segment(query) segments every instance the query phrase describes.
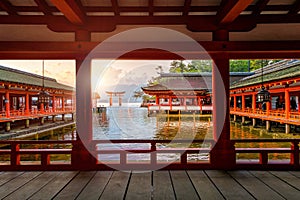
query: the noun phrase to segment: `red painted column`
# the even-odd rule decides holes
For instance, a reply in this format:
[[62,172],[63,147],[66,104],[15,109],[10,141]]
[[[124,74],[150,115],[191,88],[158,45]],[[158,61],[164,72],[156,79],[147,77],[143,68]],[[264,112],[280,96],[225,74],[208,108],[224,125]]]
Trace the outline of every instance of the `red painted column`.
[[25,114],[28,115],[30,114],[29,103],[29,94],[30,93],[26,92],[25,101]]
[[56,99],[55,95],[53,95],[52,100],[52,111],[55,112],[56,110]]
[[252,108],[254,114],[256,111],[256,95],[254,92],[252,95]]
[[5,93],[5,105],[6,117],[10,117],[10,96],[8,88],[7,89]]
[[242,112],[245,112],[245,96],[246,95],[242,94]]
[[62,111],[65,111],[65,98],[66,97],[62,96]]
[[286,118],[289,119],[290,109],[290,97],[289,90],[287,89],[285,89],[285,110]]
[[233,96],[234,100],[234,110],[235,112],[237,108],[237,104],[236,95]]
[[235,167],[235,152],[233,143],[230,140],[230,135],[229,102],[229,97],[230,93],[229,86],[229,59],[225,53],[214,59],[212,73],[212,93],[213,115],[213,133],[214,139],[216,143],[213,148],[210,154],[210,161],[213,169],[231,169]]
[[270,114],[271,104],[272,103],[268,102],[266,104],[266,113],[268,117]]
[[95,169],[96,165],[95,145],[92,144],[93,135],[92,128],[92,98],[91,100],[92,94],[91,83],[86,80],[91,80],[91,60],[77,58],[76,61],[76,123],[77,139],[72,149],[72,157],[71,162],[73,166],[73,169]]
[[44,113],[44,104],[42,102],[40,105],[40,112],[43,113]]

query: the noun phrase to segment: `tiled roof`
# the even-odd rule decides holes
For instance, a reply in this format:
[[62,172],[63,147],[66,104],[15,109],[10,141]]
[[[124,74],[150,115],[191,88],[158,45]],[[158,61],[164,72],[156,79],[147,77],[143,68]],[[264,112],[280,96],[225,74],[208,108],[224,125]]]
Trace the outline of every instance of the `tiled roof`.
[[[300,76],[300,61],[298,60],[284,60],[277,63],[270,65],[267,66],[263,68],[263,82],[266,83],[268,82],[280,80],[287,79]],[[254,75],[249,76],[242,79],[236,82],[231,85],[231,89],[242,87],[259,84],[262,82],[262,73],[261,69],[257,69],[259,70],[254,71]]]
[[[43,81],[43,77],[39,75],[18,70],[2,66],[0,66],[0,81],[15,83],[22,84],[26,84],[34,86],[42,86]],[[74,88],[57,82],[56,79],[45,77],[44,80],[44,84],[46,88],[50,88],[68,90],[73,92]]]

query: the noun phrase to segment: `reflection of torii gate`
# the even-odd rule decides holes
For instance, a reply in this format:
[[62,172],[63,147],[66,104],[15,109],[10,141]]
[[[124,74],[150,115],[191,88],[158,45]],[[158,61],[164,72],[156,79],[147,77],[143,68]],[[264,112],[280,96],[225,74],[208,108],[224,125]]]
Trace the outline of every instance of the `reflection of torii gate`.
[[109,96],[109,105],[112,106],[113,102],[113,96],[118,96],[119,98],[119,106],[123,105],[122,104],[122,95],[126,94],[125,93],[125,91],[119,92],[110,92],[106,91],[106,92]]

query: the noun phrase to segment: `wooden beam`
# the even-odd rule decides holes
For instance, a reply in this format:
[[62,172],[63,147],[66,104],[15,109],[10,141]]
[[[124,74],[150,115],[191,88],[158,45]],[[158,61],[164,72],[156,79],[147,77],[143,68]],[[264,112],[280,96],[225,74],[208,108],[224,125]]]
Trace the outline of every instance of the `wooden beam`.
[[189,14],[191,4],[191,0],[185,0],[184,4],[183,15],[184,16],[188,16],[188,12]]
[[258,16],[265,8],[270,0],[259,0],[256,4],[254,8],[253,7],[252,16]]
[[[88,16],[84,25],[84,29],[91,32],[109,32],[114,31],[117,25],[187,25],[188,30],[196,32],[211,32],[216,30],[219,28],[215,23],[215,16],[151,16],[153,17],[145,16],[133,17],[125,16],[119,16],[118,18],[109,16]],[[57,32],[75,32],[78,28],[78,26],[70,23],[65,17],[61,16],[10,16],[12,15],[4,16],[4,15],[0,17],[0,24],[10,24],[47,25],[50,30]],[[235,31],[242,32],[249,31],[256,27],[256,24],[267,24],[296,23],[300,23],[300,15],[275,15],[268,14],[264,15],[260,15],[256,18],[254,18],[250,15],[245,15],[241,16],[225,28],[230,32]]]
[[85,14],[81,9],[77,2],[78,1],[70,0],[51,0],[51,1],[64,15],[70,22],[76,25],[83,25],[85,21]]
[[18,15],[17,11],[13,8],[12,4],[7,0],[1,0],[0,3],[0,8],[4,10],[10,15]]
[[153,16],[154,10],[154,0],[149,0],[148,3],[149,11],[148,9],[149,13],[149,16]]
[[288,11],[288,15],[294,15],[298,14],[298,13],[300,10],[300,0],[296,0],[293,5],[289,12]]
[[115,16],[120,16],[120,14],[118,2],[117,0],[111,0],[112,7],[114,12]]
[[242,0],[244,1],[238,0],[228,0],[224,7],[217,13],[217,24],[224,25],[232,23],[240,14],[243,11],[251,4],[253,0]]
[[[232,42],[234,41],[222,42],[201,41],[197,42],[203,47],[203,51],[199,51],[192,48],[188,43],[172,42],[164,44],[163,45],[174,49],[173,53],[165,51],[159,51],[156,49],[150,49],[146,47],[162,45],[161,42],[145,42],[141,45],[146,48],[125,54],[122,51],[122,47],[137,45],[136,43],[124,42],[119,42],[111,44],[106,44],[105,50],[99,51],[94,54],[94,57],[105,58],[109,59],[118,57],[122,55],[121,59],[183,59],[178,55],[182,55],[187,59],[200,59],[201,56],[206,56],[209,54],[214,57],[222,56],[226,52],[231,59],[243,59],[290,58],[300,57],[300,41],[256,41],[248,41]],[[8,42],[4,41],[0,43],[0,59],[74,59],[88,55],[99,43],[97,42]]]
[[50,8],[46,2],[42,0],[34,0],[36,4],[37,4],[40,11],[41,11],[46,15],[52,15],[52,11],[51,13]]
[[[184,6],[153,6],[153,11],[158,12],[183,12],[184,8]],[[133,6],[128,6],[124,7],[124,6],[119,7],[119,11],[122,12],[149,12],[150,7],[148,3],[148,6],[144,6],[139,7]],[[219,6],[190,6],[189,11],[192,12],[217,12],[219,8]],[[85,6],[83,10],[87,12],[114,12],[112,6],[108,6],[104,7],[100,6]],[[266,11],[285,11],[293,9],[293,5],[266,5],[263,10]],[[12,6],[12,8],[16,10],[18,12],[37,12],[41,10],[36,6]],[[256,5],[250,5],[244,10],[248,11],[252,11],[256,9]],[[60,12],[57,8],[53,6],[49,6],[48,8],[50,12]],[[150,1],[155,1],[153,0],[149,0],[150,4]]]

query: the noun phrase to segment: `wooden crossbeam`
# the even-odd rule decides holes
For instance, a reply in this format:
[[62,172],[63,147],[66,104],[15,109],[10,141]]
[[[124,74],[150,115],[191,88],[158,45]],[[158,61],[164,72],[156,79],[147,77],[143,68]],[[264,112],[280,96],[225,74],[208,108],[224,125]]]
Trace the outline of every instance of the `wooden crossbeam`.
[[85,21],[85,13],[83,12],[78,4],[78,2],[73,0],[51,0],[51,1],[65,16],[70,22],[76,25],[83,25]]
[[292,7],[288,13],[290,15],[296,15],[300,10],[300,0],[296,0]]
[[12,4],[7,0],[1,0],[0,3],[0,8],[6,11],[8,14],[13,15],[18,15],[17,11],[13,8]]
[[[187,47],[190,45],[181,43],[171,42],[167,43],[163,46],[170,46],[175,51],[172,53],[165,51],[160,51],[156,49],[141,49],[125,54],[121,59],[168,59],[180,59],[176,53],[183,55],[187,58],[192,59],[199,59],[199,56],[209,54],[213,56],[223,55],[225,51],[231,59],[243,59],[290,58],[300,57],[300,41],[253,41],[235,42],[231,41],[227,42],[220,42],[204,41],[199,43],[203,48],[202,53],[193,49],[182,47]],[[96,47],[100,43],[96,42],[9,42],[2,41],[0,44],[0,59],[62,59],[75,59],[78,57],[86,55]],[[121,42],[114,44],[108,44],[104,51],[102,51],[94,55],[103,58],[113,58],[120,55],[121,47],[135,45],[129,42]],[[155,46],[155,42],[149,42],[141,45],[146,46]],[[161,45],[161,42],[157,42],[157,45]]]
[[111,2],[115,16],[120,16],[120,12],[118,2],[117,0],[111,0]]
[[183,16],[187,16],[189,12],[191,4],[191,0],[185,0],[183,12]]
[[[217,14],[217,21],[216,19],[217,24],[222,25],[224,25],[232,23],[240,14],[243,11],[251,4],[253,0],[242,0],[244,1],[236,0],[229,0],[225,2],[227,3],[221,3],[226,5],[222,7],[222,8]],[[224,2],[226,1],[221,1]]]
[[153,16],[154,10],[154,0],[149,0],[148,4],[149,10],[149,16]]
[[52,15],[52,11],[51,13],[50,8],[46,2],[42,0],[34,0],[37,5],[38,5],[39,9],[40,10],[46,15]]
[[252,12],[252,15],[255,16],[259,15],[264,9],[267,5],[270,0],[259,0],[256,4]]

